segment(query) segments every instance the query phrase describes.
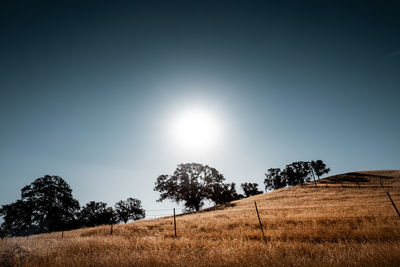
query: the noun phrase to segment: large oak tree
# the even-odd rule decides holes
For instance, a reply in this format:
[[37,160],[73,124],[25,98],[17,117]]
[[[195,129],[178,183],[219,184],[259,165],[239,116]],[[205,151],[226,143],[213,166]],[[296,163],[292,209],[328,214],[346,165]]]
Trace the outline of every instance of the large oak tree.
[[198,211],[204,205],[204,201],[208,199],[218,204],[233,200],[237,195],[233,184],[224,184],[224,176],[215,169],[207,165],[203,165],[198,163],[187,163],[178,165],[176,169],[172,175],[160,175],[157,179],[154,190],[160,192],[160,198],[156,201],[162,201],[166,199],[170,199],[178,203],[183,202],[186,210],[193,211],[193,210]]
[[79,202],[73,198],[71,188],[63,178],[56,176],[45,175],[45,176],[37,179],[30,184],[22,188],[21,193],[21,198],[15,202],[1,207],[0,213],[3,217],[4,221],[1,228],[10,236],[25,235],[35,233],[49,232],[67,229],[72,226],[76,219],[76,214],[79,209]]

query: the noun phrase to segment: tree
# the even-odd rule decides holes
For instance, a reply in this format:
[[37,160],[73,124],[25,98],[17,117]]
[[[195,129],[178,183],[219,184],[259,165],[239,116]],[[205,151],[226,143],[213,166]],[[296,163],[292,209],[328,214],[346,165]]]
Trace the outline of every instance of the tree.
[[178,203],[183,202],[187,210],[193,210],[198,211],[203,206],[206,199],[210,199],[210,195],[212,194],[212,188],[217,188],[225,180],[222,174],[221,174],[214,168],[197,163],[179,164],[172,175],[160,175],[157,179],[154,190],[160,192],[160,198],[156,201],[162,201],[166,199],[170,199]]
[[33,219],[38,225],[40,232],[51,232],[65,229],[75,218],[75,214],[79,209],[79,202],[73,198],[71,189],[64,179],[58,176],[45,175],[45,176],[37,179],[32,183],[24,187],[21,191],[21,196],[23,200],[33,205]]
[[294,162],[288,165],[286,165],[286,167],[281,173],[284,178],[287,182],[288,185],[293,186],[299,184],[303,185],[304,181],[305,182],[311,181],[309,176],[311,171],[310,162],[298,161],[299,162]]
[[4,217],[4,221],[2,227],[8,236],[16,236],[37,233],[57,231],[66,229],[72,225],[76,218],[76,213],[79,209],[79,202],[73,198],[71,189],[64,179],[58,176],[44,175],[46,176],[36,179],[35,181],[21,189],[21,199],[8,205],[3,205],[0,210],[0,214]]
[[125,201],[121,200],[115,204],[115,209],[117,221],[119,222],[124,221],[122,222],[126,223],[131,219],[136,221],[137,220],[143,219],[145,216],[145,210],[142,208],[140,200],[132,198],[129,198]]
[[2,231],[5,236],[23,236],[33,234],[38,232],[37,228],[34,224],[32,219],[33,215],[33,208],[32,204],[22,200],[18,200],[15,202],[7,205],[3,205],[0,211],[0,215],[2,215],[4,220],[1,227]]
[[213,184],[207,189],[208,193],[208,198],[212,201],[217,205],[222,204],[236,200],[243,198],[243,196],[237,193],[235,186],[235,183],[215,183],[217,184]]
[[255,195],[263,193],[263,192],[258,190],[258,184],[256,183],[243,183],[242,185],[241,183],[241,188],[242,188],[245,195],[245,197],[249,197]]
[[329,173],[331,169],[329,168],[327,168],[326,164],[321,160],[317,160],[315,161],[311,161],[311,167],[314,172],[318,177],[318,181],[322,175],[327,174]]
[[91,201],[84,206],[82,208],[79,214],[79,219],[81,226],[92,227],[107,224],[111,224],[115,222],[114,213],[113,209],[109,207],[107,207],[107,203]]
[[287,179],[286,181],[285,176],[282,175],[282,172],[280,168],[271,168],[267,170],[267,173],[265,173],[266,178],[265,178],[264,182],[266,191],[270,190],[277,189],[284,187],[287,185]]
[[6,237],[6,233],[1,227],[0,229],[0,237],[2,240]]

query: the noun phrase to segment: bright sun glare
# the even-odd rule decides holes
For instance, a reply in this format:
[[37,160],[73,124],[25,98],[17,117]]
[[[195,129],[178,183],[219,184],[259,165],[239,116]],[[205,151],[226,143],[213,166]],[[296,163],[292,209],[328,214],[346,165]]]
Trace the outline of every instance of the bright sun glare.
[[187,110],[178,115],[175,119],[172,125],[172,133],[176,143],[184,149],[191,151],[202,151],[207,150],[211,148],[217,144],[220,132],[215,116],[209,112],[202,110]]

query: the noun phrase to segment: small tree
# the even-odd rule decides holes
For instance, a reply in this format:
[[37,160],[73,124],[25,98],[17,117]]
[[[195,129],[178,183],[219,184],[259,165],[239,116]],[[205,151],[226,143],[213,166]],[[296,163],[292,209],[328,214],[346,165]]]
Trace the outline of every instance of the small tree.
[[303,185],[304,182],[306,182],[310,181],[310,173],[311,169],[310,166],[310,162],[298,161],[299,162],[294,162],[288,165],[286,165],[286,168],[282,171],[282,175],[287,182],[288,185],[293,186],[299,184]]
[[216,204],[222,204],[236,200],[237,200],[244,197],[237,193],[235,186],[235,183],[220,183],[222,184],[217,183],[212,185],[207,189],[208,200],[209,199],[212,201]]
[[185,164],[180,164],[172,175],[160,175],[157,179],[154,190],[160,192],[160,198],[156,201],[162,201],[166,199],[170,199],[175,201],[178,203],[183,201],[187,210],[193,210],[198,211],[204,205],[204,201],[210,198],[210,192],[211,188],[222,185],[224,178],[216,169],[208,166],[197,163],[189,163]]
[[5,236],[23,236],[31,234],[38,233],[38,223],[33,221],[33,207],[32,203],[21,200],[17,200],[16,202],[7,205],[3,205],[0,210],[0,215],[2,215],[4,220],[1,227]]
[[329,168],[327,168],[326,164],[321,160],[317,160],[315,161],[311,161],[311,167],[315,174],[317,175],[318,179],[319,180],[322,175],[327,174],[329,173],[331,169]]
[[287,181],[284,176],[283,176],[280,168],[271,168],[267,170],[267,173],[265,173],[266,178],[265,178],[264,182],[266,191],[270,190],[277,189],[284,187],[287,185]]
[[263,193],[263,192],[258,190],[258,184],[256,183],[243,183],[242,182],[241,187],[245,195],[245,197],[248,197]]
[[125,201],[121,200],[115,204],[115,209],[117,221],[119,222],[123,221],[125,223],[132,219],[134,221],[142,219],[145,217],[145,210],[142,208],[140,200],[132,198],[129,198]]
[[79,220],[82,226],[91,227],[106,224],[110,224],[114,223],[115,219],[114,218],[114,212],[112,208],[111,207],[107,207],[107,203],[91,201],[84,206],[82,208],[79,214]]

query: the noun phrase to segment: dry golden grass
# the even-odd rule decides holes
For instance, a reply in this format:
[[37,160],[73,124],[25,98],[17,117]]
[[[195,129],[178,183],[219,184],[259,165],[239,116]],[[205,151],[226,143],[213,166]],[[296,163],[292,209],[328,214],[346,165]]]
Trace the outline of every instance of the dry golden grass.
[[[234,202],[232,206],[220,209],[191,214],[177,217],[178,238],[174,237],[172,217],[140,221],[114,227],[114,235],[110,236],[110,226],[105,226],[64,232],[64,240],[59,233],[44,234],[25,238],[11,238],[0,241],[0,266],[270,266],[309,266],[400,266],[400,221],[386,194],[388,190],[396,204],[400,205],[400,171],[372,171],[346,175],[333,176],[319,181],[317,189],[312,182],[303,187],[286,188]],[[268,243],[263,242],[253,201],[257,202]],[[384,184],[384,189],[380,185],[380,178]]]

